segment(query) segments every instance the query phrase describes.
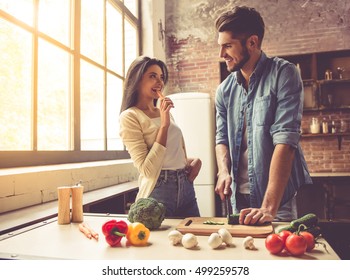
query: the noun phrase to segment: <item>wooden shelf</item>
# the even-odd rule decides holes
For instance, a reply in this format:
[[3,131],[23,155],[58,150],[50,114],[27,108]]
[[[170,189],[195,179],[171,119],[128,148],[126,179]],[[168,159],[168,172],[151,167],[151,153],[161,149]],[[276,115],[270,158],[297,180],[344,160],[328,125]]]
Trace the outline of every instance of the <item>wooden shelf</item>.
[[344,136],[349,136],[350,134],[350,132],[347,132],[343,133],[324,133],[326,134],[320,133],[315,134],[309,133],[300,135],[304,138],[321,137],[337,137],[338,139],[338,150],[341,150],[341,144],[343,135]]
[[[305,111],[336,110],[336,109],[349,108],[350,106],[350,79],[348,70],[345,69],[341,75],[337,69],[341,67],[343,68],[350,64],[350,49],[341,50],[315,53],[285,56],[281,56],[299,67],[304,86],[304,91],[306,104],[304,103]],[[329,80],[325,80],[325,73],[331,70],[333,79]],[[331,95],[333,100],[329,104],[329,95]]]
[[323,107],[311,108],[306,108],[302,111],[307,112],[318,112],[320,111],[325,112],[329,112],[342,110],[347,111],[345,110],[350,110],[350,106],[333,107],[327,107],[321,106]]
[[330,80],[317,80],[317,81],[320,85],[335,84],[343,84],[350,83],[350,79],[334,79]]

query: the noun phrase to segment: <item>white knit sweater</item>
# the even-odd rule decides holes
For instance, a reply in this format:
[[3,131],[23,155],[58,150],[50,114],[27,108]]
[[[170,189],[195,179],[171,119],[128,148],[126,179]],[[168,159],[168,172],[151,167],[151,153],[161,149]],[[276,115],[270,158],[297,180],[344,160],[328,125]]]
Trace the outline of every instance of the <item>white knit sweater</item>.
[[[139,190],[136,199],[148,197],[153,190],[159,176],[163,163],[166,151],[166,147],[156,142],[155,141],[159,129],[157,126],[143,111],[135,107],[131,107],[121,113],[119,120],[120,124],[120,135],[124,144],[132,159],[135,167],[137,168],[140,174],[138,181]],[[185,150],[184,140],[182,141],[184,150]]]

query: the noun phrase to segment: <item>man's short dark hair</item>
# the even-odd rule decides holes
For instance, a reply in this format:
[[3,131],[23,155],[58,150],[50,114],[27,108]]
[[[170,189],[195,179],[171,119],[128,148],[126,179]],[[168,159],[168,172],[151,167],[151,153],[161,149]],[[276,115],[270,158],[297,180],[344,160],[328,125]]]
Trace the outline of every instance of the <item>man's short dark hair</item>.
[[216,19],[215,24],[216,28],[218,32],[224,32],[226,31],[231,32],[232,36],[237,38],[244,37],[246,38],[253,35],[257,35],[259,39],[260,45],[261,45],[264,35],[265,24],[259,12],[252,8],[244,6],[236,6],[230,11],[226,12],[222,14]]

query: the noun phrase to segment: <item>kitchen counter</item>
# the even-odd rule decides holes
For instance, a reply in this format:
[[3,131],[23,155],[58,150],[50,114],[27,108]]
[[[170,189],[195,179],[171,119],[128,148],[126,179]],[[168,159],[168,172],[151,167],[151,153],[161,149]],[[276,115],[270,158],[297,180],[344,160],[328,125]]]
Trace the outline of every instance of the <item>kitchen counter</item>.
[[[345,195],[339,198],[337,197],[336,192],[337,187],[340,181],[349,182],[350,172],[317,172],[313,173],[310,173],[314,184],[319,185],[323,188],[324,192],[324,216],[327,220],[331,220],[335,219],[335,206],[340,205],[350,206],[350,200],[349,196]],[[346,187],[350,187],[350,184],[346,184],[345,183]]]
[[350,172],[312,172],[310,173],[311,177],[350,177]]
[[[101,227],[103,223],[110,219],[126,219],[126,215],[85,214],[84,219],[100,236],[98,241],[86,238],[78,229],[78,224],[58,225],[56,217],[13,232],[7,233],[0,236],[0,258],[5,259],[49,259],[110,260],[230,260],[290,260],[294,259],[313,260],[339,260],[340,258],[326,241],[322,240],[326,245],[328,252],[321,246],[316,247],[312,252],[307,253],[300,257],[295,257],[284,255],[278,256],[270,254],[266,249],[264,244],[265,238],[255,238],[255,245],[258,249],[253,251],[244,249],[242,242],[244,238],[234,237],[234,245],[231,247],[222,247],[215,250],[211,249],[207,243],[208,236],[198,236],[199,246],[194,249],[186,249],[180,245],[175,247],[169,243],[167,236],[170,231],[176,228],[182,220],[178,219],[165,219],[160,229],[151,232],[148,246],[142,247],[127,246],[124,238],[120,247],[112,248],[107,244],[101,231]],[[280,224],[274,224],[274,227],[283,225]]]
[[[57,217],[58,207],[58,200],[53,200],[53,201],[20,209],[13,211],[5,213],[1,213],[0,216],[1,223],[0,228],[0,236],[5,233],[9,231],[17,229],[19,225],[29,225],[36,222],[40,222],[48,219]],[[103,201],[107,199],[123,195],[133,191],[137,190],[137,181],[132,181],[128,182],[118,184],[83,193],[83,206],[84,212],[89,212],[90,205]]]

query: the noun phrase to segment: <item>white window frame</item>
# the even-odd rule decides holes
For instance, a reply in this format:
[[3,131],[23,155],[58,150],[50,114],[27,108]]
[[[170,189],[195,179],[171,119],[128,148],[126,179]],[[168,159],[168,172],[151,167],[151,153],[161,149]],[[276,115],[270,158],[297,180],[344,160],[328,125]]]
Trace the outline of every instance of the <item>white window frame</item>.
[[[80,40],[79,36],[74,36],[73,50],[42,33],[38,32],[37,27],[32,27],[17,19],[4,11],[0,10],[0,17],[33,34],[33,69],[33,93],[34,109],[31,117],[33,118],[33,140],[33,149],[29,151],[0,151],[0,168],[6,168],[43,165],[95,161],[107,160],[126,159],[130,157],[126,149],[110,151],[106,150],[98,151],[82,151],[80,148],[81,139],[80,138],[80,85],[79,81],[80,73],[80,59],[83,58],[92,63],[80,53]],[[73,101],[74,105],[73,112],[74,123],[73,128],[73,149],[69,151],[38,151],[36,147],[37,145],[37,125],[35,105],[37,101],[36,84],[37,84],[38,48],[38,41],[39,37],[71,53],[73,57]],[[137,27],[138,33],[138,41],[139,53],[141,49],[141,12],[140,1],[138,0],[138,16],[136,17],[125,7],[122,0],[104,0],[106,5],[107,1],[113,5],[115,5],[122,11],[123,21],[126,17]],[[77,34],[79,34],[80,28],[80,14],[81,0],[72,0],[74,15],[74,29],[78,30]],[[121,76],[103,66],[106,75],[111,74],[116,75],[124,81],[126,73]],[[34,6],[38,8],[38,0],[34,0]],[[123,54],[123,61],[125,61],[125,48]],[[107,131],[105,131],[105,140],[106,138]],[[125,38],[124,33],[123,27],[123,38]],[[105,114],[106,112],[106,103],[105,105]],[[95,66],[101,67],[99,64]]]

